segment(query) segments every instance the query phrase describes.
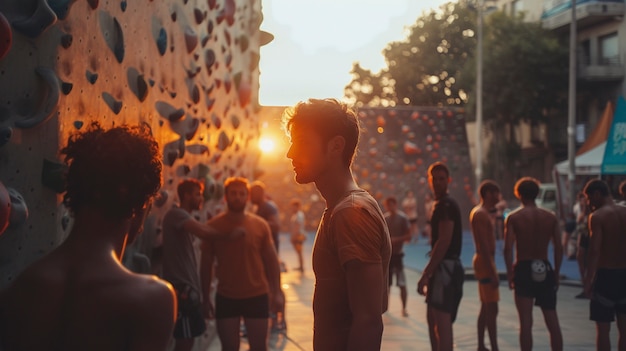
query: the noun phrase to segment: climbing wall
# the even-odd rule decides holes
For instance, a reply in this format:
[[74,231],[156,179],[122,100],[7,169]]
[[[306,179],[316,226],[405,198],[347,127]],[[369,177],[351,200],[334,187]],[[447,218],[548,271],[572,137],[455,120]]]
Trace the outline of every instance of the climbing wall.
[[61,203],[63,165],[58,152],[70,135],[96,120],[106,127],[127,123],[149,125],[161,146],[164,166],[164,186],[146,227],[154,232],[145,235],[143,246],[149,250],[157,234],[160,217],[176,198],[175,186],[181,178],[190,177],[202,179],[206,185],[207,210],[218,203],[223,193],[221,185],[226,177],[233,175],[251,178],[258,158],[255,145],[258,138],[257,104],[259,48],[267,40],[258,29],[262,20],[260,0],[1,0],[0,5],[0,288],[9,284],[24,267],[56,246],[65,238],[72,221]]
[[427,170],[433,162],[441,161],[447,165],[450,171],[451,181],[449,188],[450,195],[458,201],[461,210],[464,227],[468,228],[468,216],[473,204],[473,190],[474,179],[469,155],[464,110],[451,108],[417,107],[399,107],[394,109],[378,108],[362,108],[358,113],[363,130],[353,171],[361,187],[369,191],[381,204],[385,197],[394,196],[401,202],[408,190],[412,190],[417,199],[420,218],[425,218],[423,203],[426,192],[430,193]]

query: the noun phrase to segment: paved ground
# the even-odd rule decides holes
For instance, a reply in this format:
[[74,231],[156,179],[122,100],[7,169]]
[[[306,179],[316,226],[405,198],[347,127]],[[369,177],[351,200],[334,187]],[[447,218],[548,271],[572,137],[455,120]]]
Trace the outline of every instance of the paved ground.
[[[429,350],[429,342],[425,314],[426,308],[423,297],[418,295],[415,290],[416,284],[426,260],[425,253],[429,250],[423,239],[420,243],[407,245],[406,250],[407,279],[409,288],[408,309],[410,316],[405,318],[401,316],[401,306],[398,287],[392,287],[389,311],[384,316],[385,329],[383,337],[382,350]],[[311,300],[314,283],[314,277],[309,264],[304,274],[291,270],[283,274],[283,284],[287,299],[286,314],[288,329],[286,334],[272,334],[270,341],[271,350],[297,351],[312,351],[312,323]],[[577,269],[574,262],[567,260],[564,264],[564,279],[559,291],[557,308],[564,340],[564,351],[595,350],[595,326],[588,318],[588,301],[573,298],[581,291],[580,283],[574,273]],[[464,286],[464,295],[457,320],[454,325],[455,350],[476,350],[476,320],[480,306],[476,281],[467,279]],[[519,350],[518,335],[518,321],[512,294],[502,281],[500,291],[501,297],[498,321],[498,339],[500,350]],[[534,346],[533,350],[549,350],[549,340],[540,309],[536,308],[534,312],[535,324],[533,328]],[[220,350],[220,344],[212,326],[205,337],[197,340],[195,351]],[[296,256],[291,247],[286,236],[281,237],[281,257],[289,268],[297,265]],[[466,261],[473,253],[473,244],[465,238],[463,252],[463,262],[466,267],[472,267]],[[311,233],[305,245],[305,262],[310,262],[310,254],[313,238]],[[616,345],[617,335],[614,325],[612,332],[612,344]],[[244,337],[241,346],[241,350],[248,350]],[[503,261],[497,265],[499,269],[503,269]]]

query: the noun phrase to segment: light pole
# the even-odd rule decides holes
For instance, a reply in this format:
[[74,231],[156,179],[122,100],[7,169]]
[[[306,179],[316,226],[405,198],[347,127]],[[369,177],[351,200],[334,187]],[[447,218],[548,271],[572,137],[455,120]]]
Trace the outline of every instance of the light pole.
[[483,73],[483,42],[483,10],[484,0],[478,0],[477,39],[477,53],[476,57],[477,61],[476,96],[476,138],[475,142],[476,158],[476,163],[475,176],[476,184],[475,188],[477,193],[482,179],[482,170],[483,172],[482,161],[483,146],[482,141],[482,126],[483,122],[482,109],[483,95],[482,97]]
[[575,133],[576,111],[576,39],[577,35],[576,14],[576,0],[571,0],[571,16],[570,31],[569,54],[569,78],[568,101],[568,125],[567,129],[568,139],[568,161],[569,205],[569,210],[561,212],[563,215],[572,211],[576,194],[575,183]]

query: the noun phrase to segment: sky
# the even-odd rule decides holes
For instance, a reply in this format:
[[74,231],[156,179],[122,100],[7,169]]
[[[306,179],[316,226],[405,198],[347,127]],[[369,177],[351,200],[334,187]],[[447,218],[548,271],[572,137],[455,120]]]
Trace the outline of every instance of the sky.
[[423,12],[436,8],[450,0],[262,0],[264,18],[260,29],[274,35],[274,40],[261,48],[260,71],[260,104],[264,106],[289,106],[309,98],[342,98],[344,88],[351,80],[350,71],[354,62],[359,62],[363,68],[376,72],[385,66],[384,57],[381,52],[389,42],[406,39],[407,28],[413,25]]

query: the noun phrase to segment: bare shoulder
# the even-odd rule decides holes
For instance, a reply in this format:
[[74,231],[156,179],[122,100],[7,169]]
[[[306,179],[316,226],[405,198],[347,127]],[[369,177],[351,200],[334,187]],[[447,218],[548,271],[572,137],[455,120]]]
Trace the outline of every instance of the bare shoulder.
[[[169,306],[173,305],[175,298],[174,289],[170,283],[153,275],[133,274],[133,280],[127,284],[126,289],[129,293],[129,296],[134,304],[144,306],[148,308],[154,308],[154,306]],[[160,305],[151,305],[157,303]]]

